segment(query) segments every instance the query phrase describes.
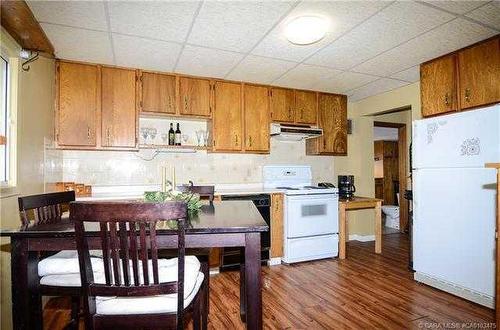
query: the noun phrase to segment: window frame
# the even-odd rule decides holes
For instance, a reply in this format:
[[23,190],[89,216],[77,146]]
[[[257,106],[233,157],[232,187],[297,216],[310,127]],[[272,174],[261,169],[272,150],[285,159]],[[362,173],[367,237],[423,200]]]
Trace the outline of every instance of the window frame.
[[[11,182],[10,169],[11,165],[10,158],[11,151],[10,130],[11,132],[9,121],[10,123],[10,102],[11,80],[10,63],[9,58],[3,51],[0,53],[1,61],[5,63],[5,71],[1,78],[5,87],[1,92],[4,99],[3,109],[1,109],[5,118],[5,123],[2,123],[2,126],[5,125],[4,129],[5,129],[4,135],[5,143],[5,150],[0,157],[5,157],[5,166],[4,173],[1,174],[0,178],[0,187],[7,187],[12,186]],[[4,64],[2,62],[2,67]]]

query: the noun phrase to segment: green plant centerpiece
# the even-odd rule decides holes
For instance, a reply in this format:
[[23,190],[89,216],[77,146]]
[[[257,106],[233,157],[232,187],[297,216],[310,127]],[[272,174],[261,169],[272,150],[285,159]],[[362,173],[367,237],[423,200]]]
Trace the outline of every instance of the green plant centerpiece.
[[154,202],[158,203],[170,201],[177,201],[186,202],[188,210],[188,215],[192,216],[196,215],[199,211],[203,203],[200,199],[200,197],[198,194],[189,192],[181,192],[172,189],[164,192],[162,191],[149,191],[144,193],[144,198],[146,202]]

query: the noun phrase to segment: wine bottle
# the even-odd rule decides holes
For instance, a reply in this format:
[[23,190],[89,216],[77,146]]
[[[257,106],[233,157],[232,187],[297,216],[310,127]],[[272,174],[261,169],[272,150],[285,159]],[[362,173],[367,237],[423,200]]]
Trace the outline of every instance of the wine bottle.
[[168,144],[171,145],[175,145],[175,133],[173,127],[173,123],[170,123],[170,128],[168,132]]
[[179,123],[177,123],[177,125],[175,133],[175,145],[181,145],[181,132],[179,127]]

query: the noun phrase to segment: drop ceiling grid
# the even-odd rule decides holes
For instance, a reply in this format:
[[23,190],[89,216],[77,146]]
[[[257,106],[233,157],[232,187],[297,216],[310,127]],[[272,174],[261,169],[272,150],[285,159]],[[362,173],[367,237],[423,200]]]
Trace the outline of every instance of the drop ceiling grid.
[[[478,41],[498,33],[500,26],[500,5],[494,1],[470,2],[452,5],[434,1],[422,2],[349,2],[329,2],[247,3],[194,2],[175,3],[74,2],[41,2],[29,1],[29,5],[57,50],[56,55],[63,58],[164,71],[168,71],[300,88],[345,93],[359,99],[419,80],[419,63]],[[315,12],[339,17],[337,30],[312,47],[291,46],[282,35],[283,25],[295,16]],[[435,31],[440,31],[450,23],[459,31],[452,31],[451,41],[437,39]],[[252,21],[262,24],[253,30],[248,28]],[[377,39],[377,28],[384,36]],[[359,58],[352,50],[360,50]],[[229,28],[228,36],[224,36],[224,30]],[[258,5],[257,9],[252,10],[252,5]],[[371,47],[359,47],[366,44]]]

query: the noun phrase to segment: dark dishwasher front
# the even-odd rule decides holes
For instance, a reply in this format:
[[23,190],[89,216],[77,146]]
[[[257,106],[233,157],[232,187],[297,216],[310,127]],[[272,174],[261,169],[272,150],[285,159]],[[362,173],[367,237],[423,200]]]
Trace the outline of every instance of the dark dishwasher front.
[[[271,219],[270,213],[271,199],[269,194],[258,194],[256,195],[222,195],[222,200],[245,200],[252,201],[269,227],[271,227],[270,219]],[[241,253],[242,249],[238,248],[223,248],[222,255],[221,271],[238,269],[242,258]],[[261,260],[266,263],[269,259],[270,239],[270,228],[269,231],[261,233]]]

